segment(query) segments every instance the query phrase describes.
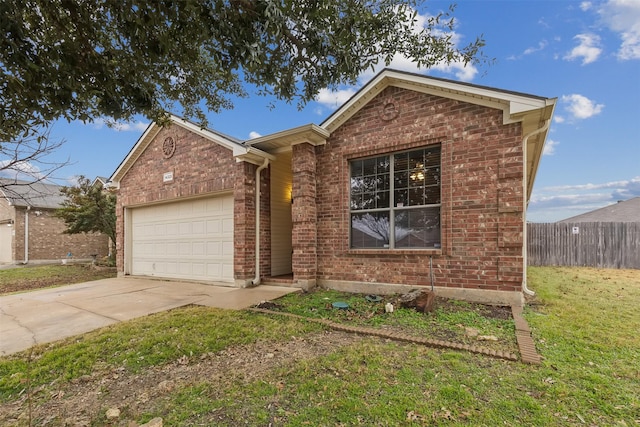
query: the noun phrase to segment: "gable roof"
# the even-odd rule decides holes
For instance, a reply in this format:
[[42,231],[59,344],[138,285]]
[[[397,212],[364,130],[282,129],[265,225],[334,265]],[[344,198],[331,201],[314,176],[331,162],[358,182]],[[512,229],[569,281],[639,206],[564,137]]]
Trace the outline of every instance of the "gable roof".
[[[169,119],[172,124],[180,126],[212,142],[222,146],[232,151],[237,160],[245,161],[256,164],[262,164],[265,158],[273,160],[274,156],[251,146],[244,146],[241,141],[235,138],[207,128],[203,128],[190,121],[174,115],[170,115]],[[117,187],[120,181],[126,174],[136,161],[162,129],[162,127],[153,121],[147,128],[109,179],[109,181],[114,183]]]
[[58,185],[48,184],[41,182],[31,182],[18,180],[4,179],[0,179],[0,195],[8,201],[10,205],[18,207],[28,207],[47,209],[54,209],[60,207],[66,197],[59,192],[63,187]]
[[625,201],[620,201],[614,204],[601,208],[580,215],[574,216],[557,222],[560,223],[589,222],[636,222],[640,223],[640,197],[636,197]]
[[92,181],[91,186],[95,186],[95,185],[99,184],[104,188],[106,188],[109,180],[107,177],[99,176],[98,176]]

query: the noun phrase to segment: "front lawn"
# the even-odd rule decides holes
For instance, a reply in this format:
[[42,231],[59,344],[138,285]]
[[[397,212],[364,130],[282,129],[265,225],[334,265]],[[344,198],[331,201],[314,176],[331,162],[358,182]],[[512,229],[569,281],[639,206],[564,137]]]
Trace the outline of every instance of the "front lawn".
[[23,266],[0,270],[0,295],[38,289],[55,286],[59,286],[107,278],[116,277],[116,271],[115,267],[104,267],[94,266],[90,264],[74,264],[63,265],[61,264],[43,265]]
[[[543,357],[542,366],[532,366],[454,350],[439,350],[406,343],[327,330],[316,324],[277,315],[188,307],[113,326],[0,360],[0,425],[128,425],[162,417],[165,425],[223,425],[334,426],[338,425],[547,426],[632,426],[640,424],[640,291],[640,271],[541,267],[529,269],[529,287],[538,293],[525,310],[539,352]],[[429,334],[432,315],[417,319],[403,314],[394,318],[381,316],[387,326],[407,322],[414,331]],[[353,316],[343,321],[368,324],[377,316]],[[120,409],[120,416],[107,420],[107,409]]]

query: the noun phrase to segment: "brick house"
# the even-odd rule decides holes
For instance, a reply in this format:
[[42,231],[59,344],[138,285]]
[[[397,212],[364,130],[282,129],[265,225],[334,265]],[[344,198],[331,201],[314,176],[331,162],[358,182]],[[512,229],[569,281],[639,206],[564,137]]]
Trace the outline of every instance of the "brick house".
[[478,301],[520,304],[525,287],[525,213],[555,104],[552,99],[385,69],[320,125],[309,124],[244,142],[172,116],[171,126],[150,125],[110,178],[118,190],[117,215],[117,262],[119,274],[217,282],[243,287],[260,283],[296,286],[306,289],[316,286],[371,293],[389,293],[432,284],[440,295]]
[[106,235],[91,233],[69,235],[62,232],[66,229],[64,221],[54,216],[54,211],[59,208],[64,199],[60,192],[60,186],[39,182],[33,183],[2,179],[0,190],[0,263],[16,264],[59,262],[71,252],[73,259],[92,260],[92,254],[107,256],[109,252],[109,240]]

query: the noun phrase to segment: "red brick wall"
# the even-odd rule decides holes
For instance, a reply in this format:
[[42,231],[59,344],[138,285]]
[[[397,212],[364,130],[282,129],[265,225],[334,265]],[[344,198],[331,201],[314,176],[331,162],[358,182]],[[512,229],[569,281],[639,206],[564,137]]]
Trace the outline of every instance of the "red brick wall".
[[[397,88],[391,87],[386,89],[332,134],[326,145],[317,147],[317,279],[420,285],[429,285],[429,257],[432,255],[436,286],[509,291],[520,291],[523,275],[523,160],[521,126],[517,124],[502,125],[503,111]],[[349,160],[441,143],[442,191],[441,223],[442,245],[441,250],[349,250]]]
[[[53,215],[53,210],[47,209],[32,208],[29,212],[28,227],[28,261],[59,260],[65,258],[69,252],[74,259],[91,259],[91,254],[96,254],[101,258],[108,255],[108,236],[99,233],[63,234],[66,227],[63,221]],[[14,240],[14,260],[19,263],[25,260],[25,243],[24,239],[25,227],[25,214],[26,208],[16,208],[15,224],[13,226],[15,231]]]
[[308,144],[299,144],[292,147],[292,159],[293,185],[292,192],[294,200],[292,208],[292,247],[293,251],[292,266],[294,277],[304,287],[314,286],[317,273],[317,246],[318,242],[317,223],[317,214],[316,203],[318,196],[316,189],[317,179],[317,167],[314,147]]
[[[162,129],[121,180],[116,209],[117,217],[117,263],[119,273],[124,271],[124,207],[162,201],[175,201],[185,197],[203,196],[224,191],[234,191],[236,215],[234,223],[235,233],[235,252],[236,256],[235,269],[236,279],[250,278],[254,267],[255,253],[250,239],[255,239],[255,207],[253,199],[255,175],[255,166],[243,163],[236,163],[230,150],[189,131],[178,125],[174,124],[168,128]],[[172,157],[165,158],[162,151],[162,144],[169,135],[176,141],[176,150]],[[173,172],[173,182],[163,182],[164,172]],[[251,265],[251,271],[246,270]]]

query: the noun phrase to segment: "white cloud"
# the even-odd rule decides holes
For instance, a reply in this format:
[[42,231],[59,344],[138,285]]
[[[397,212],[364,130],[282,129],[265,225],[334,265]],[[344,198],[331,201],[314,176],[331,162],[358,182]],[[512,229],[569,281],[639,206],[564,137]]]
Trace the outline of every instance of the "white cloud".
[[123,122],[106,120],[102,118],[98,118],[93,121],[93,125],[95,129],[101,129],[106,126],[116,131],[121,132],[132,131],[139,132],[143,132],[148,127],[149,123],[139,121],[131,122]]
[[598,11],[601,18],[609,29],[619,34],[622,42],[618,51],[617,56],[620,60],[627,60],[640,59],[640,1],[636,0],[609,0],[600,7]]
[[563,123],[565,122],[565,118],[562,116],[558,115],[554,115],[554,122],[557,123]]
[[600,37],[594,34],[586,34],[578,34],[573,38],[579,42],[578,46],[574,47],[568,54],[564,56],[564,59],[569,60],[582,59],[582,66],[596,61],[602,52],[602,49],[599,47],[600,43]]
[[609,205],[618,201],[640,196],[640,175],[628,180],[611,181],[602,183],[593,183],[544,187],[540,189],[535,189],[530,201],[527,213],[528,220],[533,222],[556,221],[577,215]]
[[546,40],[543,40],[539,42],[537,47],[530,47],[526,49],[523,53],[525,55],[529,55],[534,53],[540,51],[544,50],[547,47],[548,43]]
[[597,184],[591,184],[593,183],[571,185],[551,186],[542,188],[542,192],[564,192],[568,191],[572,192],[577,191],[583,191],[587,190],[589,191],[607,189],[620,189],[630,187],[637,187],[640,191],[640,176],[627,180],[613,181]]
[[258,138],[262,136],[261,134],[255,131],[251,131],[249,134],[249,139],[253,139]]
[[544,147],[543,151],[543,155],[551,155],[555,154],[555,150],[559,142],[549,139],[548,139]]
[[571,94],[569,95],[563,95],[561,99],[565,105],[565,109],[569,112],[574,119],[587,119],[600,113],[605,106],[602,104],[598,104],[582,95],[576,94]]
[[452,74],[458,79],[462,81],[469,82],[474,79],[478,72],[477,68],[470,64],[465,65],[462,63],[457,62],[449,64],[438,64],[431,68],[446,74]]
[[354,88],[341,89],[333,91],[326,88],[320,90],[315,100],[320,103],[330,108],[336,108],[338,107],[347,101],[358,91]]
[[593,5],[591,2],[587,1],[584,1],[580,3],[580,9],[583,11],[587,11],[591,9]]
[[20,161],[13,163],[11,159],[7,159],[5,160],[0,160],[0,176],[12,179],[29,181],[40,180],[44,178],[45,176],[37,165],[27,161]]

